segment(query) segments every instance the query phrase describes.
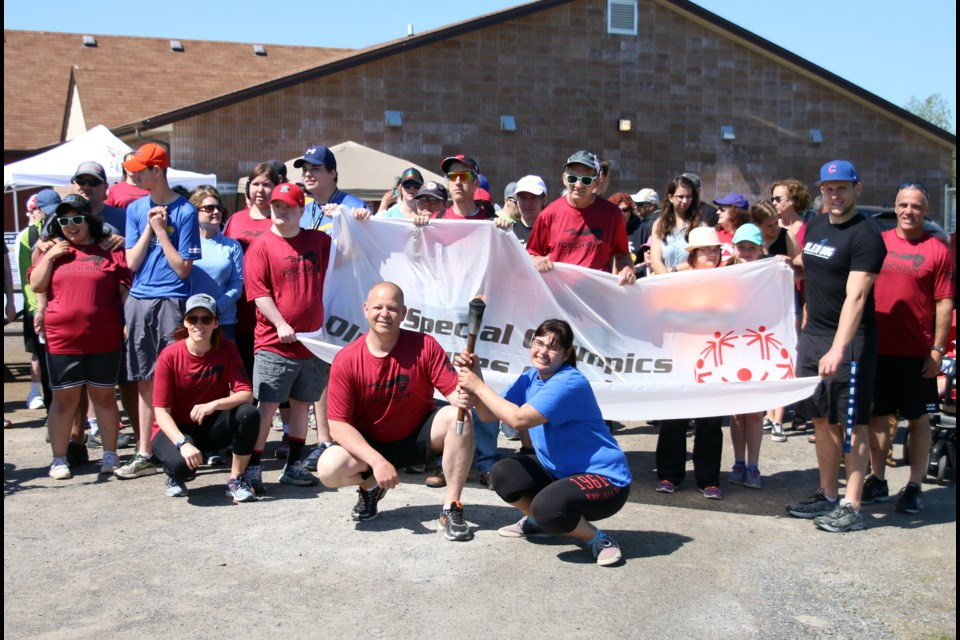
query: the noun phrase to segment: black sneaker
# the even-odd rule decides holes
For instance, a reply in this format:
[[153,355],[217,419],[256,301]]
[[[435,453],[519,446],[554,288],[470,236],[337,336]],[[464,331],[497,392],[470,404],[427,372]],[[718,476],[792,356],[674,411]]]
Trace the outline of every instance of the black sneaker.
[[911,514],[918,514],[922,507],[921,491],[921,487],[914,483],[908,483],[908,485],[901,490],[899,498],[895,506],[895,510],[900,513]]
[[366,491],[362,487],[357,489],[359,496],[356,504],[351,512],[351,516],[353,520],[362,522],[374,519],[378,516],[378,503],[388,491],[378,486],[370,491]]
[[885,480],[881,480],[871,473],[865,481],[862,493],[861,504],[873,504],[876,502],[886,502],[890,498],[889,493],[888,484]]
[[456,501],[451,503],[449,507],[444,509],[439,519],[439,528],[443,530],[446,539],[452,541],[466,541],[471,540],[474,536],[464,518],[462,505]]
[[786,509],[792,516],[805,519],[812,519],[824,515],[830,514],[838,505],[838,500],[831,501],[825,497],[823,489],[819,489],[816,493],[803,501],[795,504],[786,505]]
[[89,462],[89,455],[87,447],[85,444],[70,440],[68,444],[66,459],[70,467],[74,467],[80,465],[85,464]]

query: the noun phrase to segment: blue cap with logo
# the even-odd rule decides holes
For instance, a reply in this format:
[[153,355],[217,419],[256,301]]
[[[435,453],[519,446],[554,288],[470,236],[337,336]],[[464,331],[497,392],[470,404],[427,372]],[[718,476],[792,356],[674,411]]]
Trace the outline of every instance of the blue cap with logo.
[[53,215],[56,211],[57,207],[61,202],[61,198],[59,194],[52,189],[45,189],[37,193],[36,206],[43,211],[44,214],[48,216]]
[[320,145],[314,145],[306,150],[302,158],[295,160],[294,165],[295,168],[300,168],[306,163],[317,166],[322,165],[326,167],[328,171],[336,170],[337,166],[335,156],[326,146]]
[[845,160],[833,160],[821,166],[820,175],[820,183],[831,181],[847,181],[855,183],[860,183],[858,175],[852,163]]

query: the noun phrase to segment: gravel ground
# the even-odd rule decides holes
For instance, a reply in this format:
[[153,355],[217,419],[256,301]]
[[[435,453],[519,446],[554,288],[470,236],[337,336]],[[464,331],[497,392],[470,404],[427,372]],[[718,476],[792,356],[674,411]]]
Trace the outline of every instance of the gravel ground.
[[[442,494],[411,474],[383,500],[379,519],[358,525],[348,517],[356,495],[351,491],[277,485],[281,462],[266,462],[269,496],[258,503],[235,505],[224,497],[225,468],[202,469],[185,500],[166,498],[162,475],[128,481],[97,477],[100,451],[67,482],[46,477],[51,453],[44,442],[43,413],[23,409],[29,375],[18,322],[5,329],[4,412],[15,424],[4,431],[4,638],[72,638],[133,637],[149,633],[167,638],[278,637],[380,638],[443,635],[484,638],[539,637],[640,638],[956,638],[956,486],[924,485],[924,510],[913,518],[893,512],[893,501],[869,507],[866,531],[832,535],[785,514],[783,505],[813,492],[817,482],[813,447],[797,432],[782,444],[765,440],[760,461],[766,484],[760,492],[723,483],[724,500],[706,502],[689,481],[674,495],[655,494],[654,452],[657,428],[641,422],[624,424],[614,432],[629,457],[635,480],[627,506],[601,525],[620,542],[626,562],[612,569],[595,566],[589,552],[561,538],[534,542],[500,538],[495,530],[519,516],[473,480],[464,491],[465,516],[477,527],[474,541],[452,544],[435,532]],[[888,469],[891,492],[906,484],[906,468]],[[724,468],[733,462],[725,433]],[[517,445],[500,439],[504,454]]]

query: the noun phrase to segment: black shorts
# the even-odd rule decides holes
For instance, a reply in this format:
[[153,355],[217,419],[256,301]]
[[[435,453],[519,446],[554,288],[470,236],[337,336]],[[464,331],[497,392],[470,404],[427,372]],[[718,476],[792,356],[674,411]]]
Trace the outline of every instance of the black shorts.
[[898,414],[903,419],[914,420],[937,410],[938,391],[936,378],[922,378],[922,372],[927,359],[885,355],[881,354],[878,359],[875,382],[873,416],[884,416]]
[[[877,357],[877,339],[875,335],[858,335],[853,338],[835,375],[830,378],[821,380],[811,397],[799,403],[796,410],[801,415],[811,418],[827,418],[830,424],[845,424],[847,419],[848,403],[850,392],[850,360],[857,361],[857,379],[855,387],[855,401],[854,424],[868,425],[873,399]],[[819,361],[829,350],[833,342],[833,336],[822,336],[803,333],[798,344],[797,372],[800,377],[819,376]]]
[[34,315],[25,309],[22,317],[23,325],[23,337],[25,352],[36,355],[38,350],[35,347],[38,337],[34,328]]
[[117,383],[122,351],[118,350],[113,352],[93,354],[46,354],[49,373],[50,388],[55,390],[68,388],[86,384],[91,386],[113,388]]
[[[430,445],[430,436],[433,423],[440,409],[438,408],[426,416],[419,428],[408,437],[398,441],[388,442],[382,442],[367,438],[367,443],[379,453],[396,468],[422,465],[434,460],[439,452],[432,451]],[[368,478],[372,475],[372,470],[368,470],[361,473],[361,477]]]

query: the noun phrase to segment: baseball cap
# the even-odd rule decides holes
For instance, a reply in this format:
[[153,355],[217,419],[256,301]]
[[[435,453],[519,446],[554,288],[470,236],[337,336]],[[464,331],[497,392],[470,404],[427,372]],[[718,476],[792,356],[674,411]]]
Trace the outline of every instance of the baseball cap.
[[568,158],[563,168],[565,168],[573,164],[581,164],[593,168],[596,173],[599,173],[599,161],[595,155],[585,150],[579,150]]
[[281,179],[281,180],[286,181],[287,175],[287,167],[284,163],[277,159],[271,159],[265,163],[270,165]]
[[722,244],[715,228],[711,227],[696,227],[689,233],[689,241],[685,249],[690,253],[693,249],[712,246],[721,246]]
[[474,194],[474,201],[481,201],[492,202],[491,196],[487,190],[482,188],[477,188]]
[[46,216],[53,215],[56,211],[57,207],[61,202],[61,198],[59,194],[52,189],[44,189],[36,194],[36,206],[43,211]]
[[63,198],[61,202],[56,206],[55,213],[61,215],[70,211],[76,211],[81,214],[89,215],[91,211],[89,201],[79,194],[69,194]]
[[701,179],[696,173],[683,173],[681,177],[685,178],[694,184],[696,189],[699,190],[701,187]]
[[659,204],[660,199],[656,191],[650,188],[644,188],[639,190],[636,194],[632,195],[631,198],[636,204],[644,204],[648,203]]
[[763,246],[762,238],[760,230],[754,223],[745,223],[738,228],[733,237],[732,243],[735,245],[741,242],[749,242],[759,246]]
[[103,182],[107,182],[107,177],[103,166],[96,162],[92,161],[88,161],[80,164],[77,169],[71,180],[71,182],[75,181],[77,177],[85,175],[95,177]]
[[851,162],[844,160],[833,160],[821,166],[820,175],[820,180],[818,184],[828,181],[847,181],[855,183],[860,183],[859,178],[854,166]]
[[403,171],[400,177],[400,184],[407,182],[415,182],[418,186],[422,186],[424,182],[422,174],[419,170],[413,167],[410,167]]
[[303,157],[294,161],[294,168],[300,168],[306,163],[314,165],[322,165],[326,167],[328,171],[337,169],[336,159],[333,153],[326,146],[320,145],[314,145],[306,150]]
[[717,200],[714,200],[713,203],[719,206],[735,206],[741,209],[747,209],[749,205],[747,198],[741,194],[734,192],[730,192],[722,198]]
[[419,199],[422,197],[433,197],[445,203],[448,198],[448,193],[445,187],[433,181],[430,181],[423,184],[414,198]]
[[291,206],[303,208],[305,203],[304,195],[302,191],[296,184],[290,183],[282,183],[273,189],[271,197],[271,202],[277,201],[281,201]]
[[515,201],[517,182],[515,181],[510,181],[506,186],[504,190],[504,200]]
[[153,143],[147,143],[139,148],[131,159],[122,163],[125,170],[132,173],[142,171],[150,167],[154,167],[169,168],[169,157],[165,148],[160,145]]
[[27,199],[26,204],[27,213],[37,209],[38,208],[37,203],[37,194],[33,194]]
[[188,298],[185,308],[185,313],[188,313],[193,310],[198,308],[202,308],[207,310],[216,317],[219,318],[219,312],[217,304],[214,298],[207,294],[201,293],[197,293]]
[[457,162],[467,165],[473,172],[479,175],[480,171],[478,164],[473,159],[462,154],[458,154],[458,155],[447,157],[441,162],[441,170],[443,173],[447,173],[451,165]]
[[547,188],[544,182],[539,176],[532,175],[528,175],[523,177],[517,182],[516,193],[522,192],[537,195],[545,195],[547,192]]

